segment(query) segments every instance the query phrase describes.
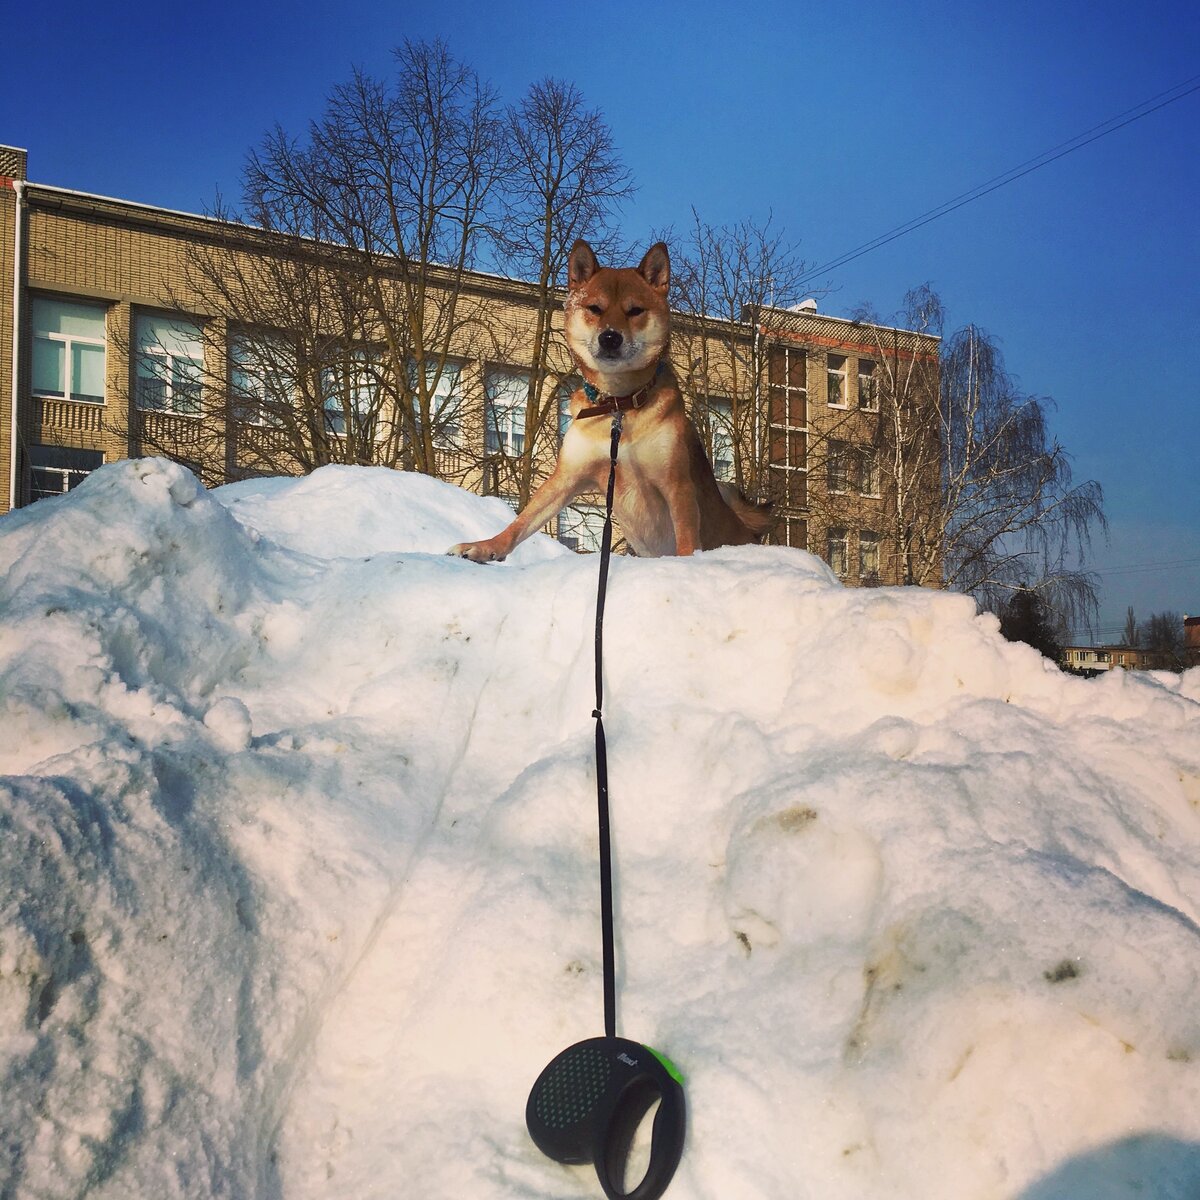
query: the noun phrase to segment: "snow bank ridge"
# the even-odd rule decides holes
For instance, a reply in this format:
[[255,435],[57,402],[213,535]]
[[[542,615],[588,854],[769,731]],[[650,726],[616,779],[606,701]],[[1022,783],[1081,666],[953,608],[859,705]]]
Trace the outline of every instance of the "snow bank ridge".
[[[534,538],[503,566],[484,568],[442,556],[445,545],[487,536],[508,521],[505,507],[422,477],[346,467],[204,491],[183,467],[146,459],[105,466],[71,494],[0,518],[0,1146],[0,1195],[7,1197],[555,1197],[593,1195],[595,1178],[543,1160],[523,1132],[524,1097],[545,1060],[601,1025],[590,682],[596,562]],[[690,1139],[671,1199],[1000,1200],[1195,1198],[1200,1176],[1200,674],[1067,678],[959,596],[907,589],[845,590],[812,555],[750,546],[675,560],[614,562],[606,621],[606,726],[610,744],[622,1033],[661,1047],[687,1074]]]

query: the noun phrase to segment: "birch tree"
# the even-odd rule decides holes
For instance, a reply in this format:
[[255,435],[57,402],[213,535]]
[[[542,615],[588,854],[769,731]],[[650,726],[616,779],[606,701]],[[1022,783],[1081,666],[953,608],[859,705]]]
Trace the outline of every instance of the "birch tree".
[[[941,342],[940,362],[902,352],[900,331],[889,332],[876,323],[874,334],[883,372],[878,449],[880,463],[896,489],[896,507],[893,537],[910,583],[939,585],[974,595],[982,607],[998,613],[1020,589],[1034,591],[1058,620],[1071,627],[1083,623],[1097,609],[1096,578],[1083,567],[1093,532],[1107,532],[1101,485],[1095,480],[1075,482],[1067,452],[1050,430],[1051,399],[1025,394],[1007,371],[995,340],[971,324]],[[911,291],[893,324],[931,333],[940,329],[944,312],[937,295],[928,286]]]

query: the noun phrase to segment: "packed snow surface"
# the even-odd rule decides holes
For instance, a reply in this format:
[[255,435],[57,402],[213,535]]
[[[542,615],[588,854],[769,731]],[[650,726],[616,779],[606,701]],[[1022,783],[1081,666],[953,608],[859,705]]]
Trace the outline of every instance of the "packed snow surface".
[[[544,1159],[523,1128],[527,1090],[544,1065],[569,1043],[603,1032],[591,705],[596,561],[535,538],[499,567],[445,558],[445,547],[499,531],[506,508],[421,477],[345,467],[205,492],[182,467],[145,459],[105,466],[71,494],[0,518],[0,1194],[5,1198],[505,1199],[598,1197],[594,1172]],[[1200,1185],[1200,673],[1067,678],[959,596],[916,589],[847,590],[810,554],[750,546],[671,560],[615,560],[609,588],[605,671],[616,871],[620,1032],[668,1053],[686,1075],[689,1139],[669,1200],[1196,1200]]]

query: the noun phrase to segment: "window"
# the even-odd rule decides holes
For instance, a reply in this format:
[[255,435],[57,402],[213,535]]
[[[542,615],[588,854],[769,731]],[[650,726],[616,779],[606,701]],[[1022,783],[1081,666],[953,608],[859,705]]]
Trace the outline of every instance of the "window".
[[34,396],[100,404],[105,402],[105,308],[97,305],[34,296],[31,307],[33,341],[32,370]]
[[807,360],[804,351],[782,345],[772,349],[768,363],[769,409],[771,425],[783,428],[807,429]]
[[[439,371],[437,359],[425,363],[425,376],[429,399],[433,443],[437,449],[462,449],[460,420],[462,412],[461,365],[446,360]],[[417,390],[417,363],[411,360],[408,366],[410,386],[413,390],[413,404],[418,426],[420,425],[420,399]]]
[[845,529],[833,528],[828,531],[827,538],[827,560],[834,573],[840,578],[844,578],[848,572],[848,535]]
[[577,379],[564,379],[554,393],[558,398],[558,439],[560,444],[571,426],[571,398],[580,384]]
[[880,475],[878,461],[875,453],[870,450],[865,450],[860,453],[859,459],[860,477],[859,481],[861,494],[866,497],[877,498],[881,495],[880,488]]
[[570,548],[579,552],[599,552],[601,548],[605,515],[604,507],[596,505],[573,504],[566,507],[558,516],[558,540]]
[[523,453],[525,441],[525,421],[529,382],[529,374],[517,370],[497,368],[488,370],[485,383],[485,420],[486,428],[485,449],[488,454],[503,454],[507,456],[517,456]]
[[860,409],[864,411],[875,412],[879,410],[878,381],[875,373],[876,364],[869,360],[859,359],[858,364],[858,404]]
[[847,405],[846,383],[847,379],[846,360],[844,356],[829,355],[827,361],[827,403],[831,406],[843,407]]
[[799,509],[807,508],[807,359],[804,351],[788,346],[775,346],[770,352],[768,364],[769,417],[768,458],[773,480],[772,493],[785,507]]
[[808,521],[790,516],[785,516],[783,523],[783,545],[808,551]]
[[200,416],[203,352],[200,329],[195,323],[177,317],[138,314],[135,323],[136,337],[135,402],[141,410],[167,412],[187,416]]
[[30,502],[41,499],[64,494],[78,485],[90,472],[103,465],[104,457],[100,451],[43,445],[33,445],[29,447],[30,475]]
[[709,396],[705,402],[707,411],[712,448],[712,463],[716,479],[724,481],[734,480],[733,428],[732,401]]
[[847,443],[840,441],[830,441],[827,460],[827,474],[828,490],[832,493],[845,493],[849,487],[849,449]]
[[325,427],[328,432],[340,437],[346,436],[348,417],[353,426],[351,431],[356,438],[370,440],[373,436],[373,424],[377,409],[376,401],[377,386],[363,351],[350,351],[344,354],[341,361],[322,370],[321,379]]
[[294,357],[282,341],[264,337],[237,337],[231,341],[231,393],[234,419],[242,424],[281,426],[286,411],[294,405],[296,393]]
[[859,566],[860,580],[864,585],[873,586],[877,585],[879,581],[880,561],[880,540],[878,535],[870,531],[861,531],[859,537]]

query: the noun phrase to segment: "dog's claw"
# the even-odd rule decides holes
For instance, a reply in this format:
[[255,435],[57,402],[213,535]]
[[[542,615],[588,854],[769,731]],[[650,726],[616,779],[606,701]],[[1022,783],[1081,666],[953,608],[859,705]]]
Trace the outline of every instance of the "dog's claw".
[[466,543],[454,546],[446,551],[446,556],[457,557],[469,561],[481,564],[503,561],[505,556],[486,551],[480,552],[478,543]]

